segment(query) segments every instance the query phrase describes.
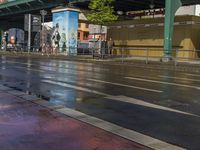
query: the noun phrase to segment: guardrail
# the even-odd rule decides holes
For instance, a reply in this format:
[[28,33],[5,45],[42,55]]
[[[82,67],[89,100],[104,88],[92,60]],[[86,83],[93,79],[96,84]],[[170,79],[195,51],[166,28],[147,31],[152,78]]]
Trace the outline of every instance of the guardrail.
[[168,57],[163,55],[163,49],[161,48],[145,48],[127,47],[123,47],[103,48],[102,49],[96,48],[83,48],[77,47],[79,48],[69,47],[61,48],[57,47],[45,46],[41,48],[37,47],[31,47],[29,51],[28,49],[27,51],[28,47],[25,46],[21,47],[7,48],[6,52],[7,51],[14,52],[39,53],[37,54],[48,55],[66,55],[70,56],[83,55],[88,55],[92,57],[94,60],[95,58],[102,59],[119,59],[123,64],[125,61],[134,60],[141,60],[145,62],[147,64],[151,62],[152,61],[163,61],[163,58],[172,60],[173,61],[175,66],[177,66],[179,62],[184,61],[196,61],[200,63],[200,50],[185,50],[173,49],[172,52],[172,56]]
[[[144,60],[146,64],[147,64],[152,61],[163,61],[166,59],[173,61],[175,66],[177,66],[179,62],[184,61],[196,61],[200,63],[200,50],[187,50],[173,49],[172,51],[172,55],[170,56],[164,56],[164,50],[161,48],[143,48],[125,47],[118,47],[116,48],[114,47],[111,54],[106,54],[102,53],[101,56],[99,53],[99,57],[102,58],[107,58],[105,57],[112,58],[120,58],[122,62],[122,63],[127,60],[131,59]],[[95,56],[95,53],[94,54]],[[97,54],[98,56],[98,53]]]

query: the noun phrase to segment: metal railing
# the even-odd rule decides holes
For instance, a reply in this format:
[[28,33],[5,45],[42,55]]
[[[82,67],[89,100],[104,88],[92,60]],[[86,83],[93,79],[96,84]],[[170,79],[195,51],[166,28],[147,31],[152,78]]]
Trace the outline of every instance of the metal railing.
[[43,55],[65,55],[69,56],[86,55],[90,56],[94,59],[96,58],[100,59],[104,59],[119,60],[123,63],[126,61],[133,60],[138,60],[143,61],[147,64],[153,61],[163,61],[163,58],[170,60],[172,60],[173,63],[174,61],[174,65],[177,66],[179,62],[195,61],[199,63],[200,63],[200,50],[187,50],[173,49],[172,52],[172,56],[168,57],[163,55],[163,49],[161,48],[151,48],[125,47],[121,47],[105,48],[99,49],[101,48],[83,48],[77,47],[79,48],[69,47],[61,48],[49,46],[41,47],[31,47],[29,51],[27,46],[22,46],[24,47],[19,47],[7,48],[6,52],[7,51],[12,52],[19,52],[24,53],[22,52],[29,53],[35,53]]

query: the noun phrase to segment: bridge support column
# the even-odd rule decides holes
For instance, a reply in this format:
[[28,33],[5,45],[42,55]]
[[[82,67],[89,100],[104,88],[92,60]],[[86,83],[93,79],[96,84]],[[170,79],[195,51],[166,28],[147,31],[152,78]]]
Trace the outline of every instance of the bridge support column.
[[164,36],[164,61],[169,61],[172,55],[172,39],[173,35],[174,23],[175,14],[179,7],[183,5],[182,4],[181,0],[165,0],[165,19]]
[[68,55],[76,55],[77,53],[77,39],[78,27],[79,11],[74,9],[66,8],[62,9],[56,9],[52,10],[53,14],[53,22],[54,32],[52,38],[52,45],[54,49],[54,51],[59,52],[61,52]]
[[2,39],[3,35],[3,31],[0,27],[0,50],[2,46]]

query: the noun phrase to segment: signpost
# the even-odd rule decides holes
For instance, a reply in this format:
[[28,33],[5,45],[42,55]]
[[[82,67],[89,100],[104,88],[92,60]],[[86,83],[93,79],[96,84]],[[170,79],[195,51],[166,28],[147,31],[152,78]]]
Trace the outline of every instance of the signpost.
[[31,49],[31,33],[34,32],[39,32],[41,29],[41,17],[37,15],[25,14],[24,21],[24,30],[28,32],[28,39],[27,43],[28,51],[29,53]]

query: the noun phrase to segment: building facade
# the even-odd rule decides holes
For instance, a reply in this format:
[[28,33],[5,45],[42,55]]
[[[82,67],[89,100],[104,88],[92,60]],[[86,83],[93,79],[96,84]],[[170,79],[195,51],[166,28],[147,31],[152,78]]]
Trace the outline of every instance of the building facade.
[[190,6],[184,6],[180,7],[176,13],[176,15],[179,15],[177,16],[182,15],[187,15],[200,16],[200,5],[192,5]]
[[89,24],[87,23],[83,23],[79,22],[78,29],[78,41],[83,42],[87,42],[88,41],[89,31]]
[[[148,55],[154,57],[163,57],[164,31],[164,17],[160,18],[150,18],[131,20],[127,21],[117,22],[111,25],[108,30],[108,38],[112,38],[115,44],[113,52],[115,54],[121,54],[121,49],[124,48],[129,50],[124,51],[127,55],[138,56],[147,56],[147,50],[150,51]],[[191,16],[187,15],[185,16],[177,16],[175,20],[174,26],[173,43],[173,56],[176,56],[184,58],[200,58],[200,53],[195,50],[200,50],[200,17],[196,16]],[[177,49],[179,51],[177,54]]]

